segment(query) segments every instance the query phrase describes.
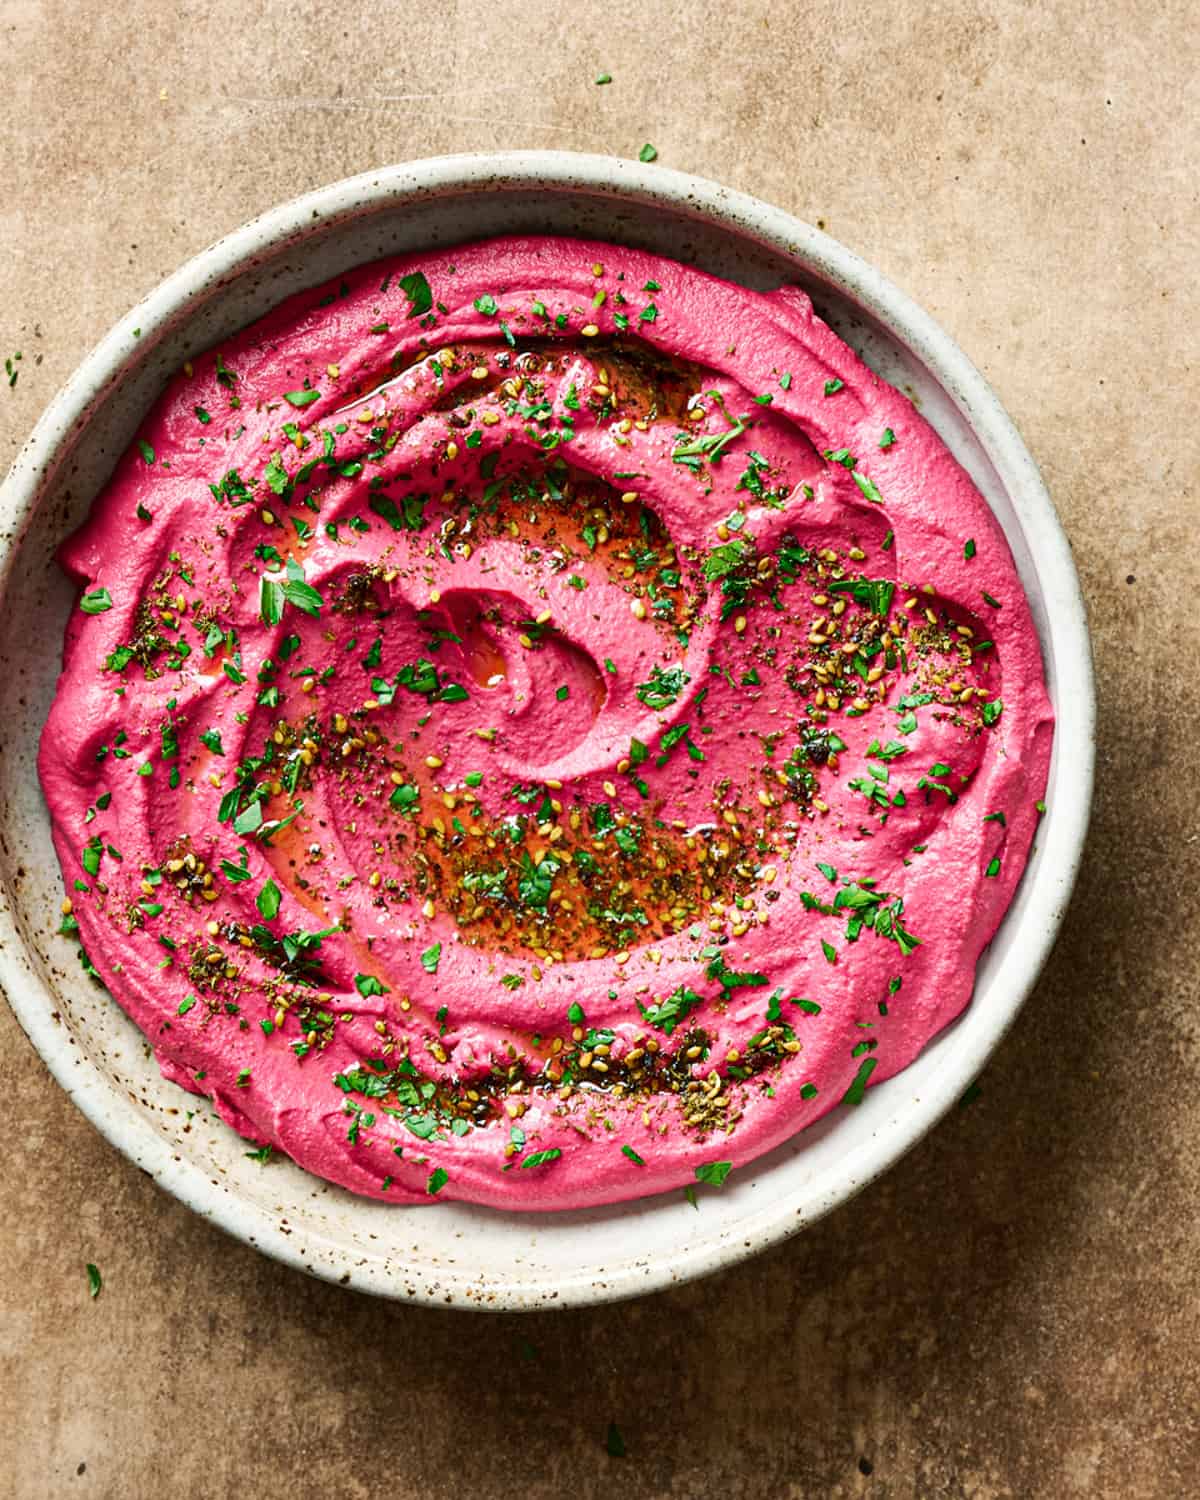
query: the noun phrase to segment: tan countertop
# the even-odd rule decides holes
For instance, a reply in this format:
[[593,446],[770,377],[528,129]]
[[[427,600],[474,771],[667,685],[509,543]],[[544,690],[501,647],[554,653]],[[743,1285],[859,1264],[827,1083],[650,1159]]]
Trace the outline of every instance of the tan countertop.
[[[1198,226],[1196,24],[1183,1],[812,4],[529,6],[280,3],[12,0],[0,12],[6,87],[0,122],[0,357],[22,350],[16,387],[0,386],[0,463],[9,460],[60,383],[107,326],[185,257],[261,209],[307,188],[391,160],[460,150],[552,146],[631,155],[652,140],[662,161],[751,191],[819,224],[880,267],[943,321],[998,389],[1039,461],[1072,539],[1093,618],[1100,700],[1099,793],[1083,877],[1054,960],[969,1107],[955,1112],[884,1181],[798,1239],[733,1272],[616,1309],[523,1318],[455,1315],[385,1305],[301,1279],[201,1223],[109,1148],[54,1085],[6,1008],[0,1005],[0,1107],[10,1154],[0,1184],[0,1493],[24,1500],[53,1496],[524,1497],[884,1497],[889,1500],[1098,1496],[1153,1500],[1196,1493],[1200,1460],[1200,1101],[1200,828],[1196,784],[1200,419],[1196,396]],[[626,1458],[605,1453],[609,1421],[624,1434]],[[105,1290],[88,1299],[86,1261],[101,1265]]]

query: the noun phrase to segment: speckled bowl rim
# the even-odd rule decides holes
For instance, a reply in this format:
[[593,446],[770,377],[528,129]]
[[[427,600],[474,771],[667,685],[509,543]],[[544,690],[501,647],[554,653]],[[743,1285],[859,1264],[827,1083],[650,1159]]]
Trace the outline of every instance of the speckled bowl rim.
[[[487,1301],[471,1299],[482,1277],[465,1266],[442,1267],[435,1286],[413,1292],[410,1278],[399,1266],[352,1278],[358,1290],[441,1305],[454,1290],[453,1305],[506,1309],[589,1304],[635,1295],[732,1265],[800,1230],[868,1184],[916,1143],[958,1099],[1004,1035],[1035,982],[1055,940],[1081,860],[1090,809],[1094,763],[1094,686],[1085,608],[1069,545],[1033,460],[991,387],[936,322],[870,265],[820,231],[751,196],[666,168],[595,155],[536,151],[448,156],[398,164],[331,184],[268,211],[201,252],[163,282],[104,337],[53,399],[0,487],[0,582],[2,586],[37,504],[86,424],[91,404],[139,354],[130,330],[141,329],[142,346],[196,308],[213,286],[304,234],[377,208],[440,193],[515,188],[589,192],[698,217],[795,260],[864,308],[913,350],[954,401],[1007,491],[1031,548],[1048,616],[1042,635],[1052,645],[1059,685],[1056,755],[1073,768],[1039,834],[1042,864],[1053,873],[1049,899],[1021,914],[1022,947],[1015,984],[973,1021],[972,1046],[916,1096],[898,1103],[898,1118],[846,1161],[844,1172],[801,1213],[786,1194],[749,1212],[736,1233],[703,1230],[673,1254],[579,1274],[548,1275],[536,1286],[517,1276],[487,1284]],[[53,992],[38,981],[8,904],[0,892],[0,988],[52,1074],[104,1137],[184,1203],[231,1234],[296,1269],[337,1282],[348,1281],[349,1256],[323,1236],[281,1232],[277,1216],[218,1187],[201,1166],[182,1159],[94,1066],[80,1068],[80,1054],[54,1016]]]

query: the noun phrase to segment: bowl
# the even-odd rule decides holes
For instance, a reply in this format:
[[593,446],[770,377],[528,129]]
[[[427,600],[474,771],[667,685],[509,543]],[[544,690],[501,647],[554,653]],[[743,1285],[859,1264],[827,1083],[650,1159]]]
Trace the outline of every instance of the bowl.
[[[0,646],[0,985],[45,1064],[97,1128],[131,1160],[199,1214],[286,1264],[363,1291],[421,1303],[502,1310],[585,1304],[631,1296],[728,1266],[800,1230],[868,1184],[935,1124],[981,1070],[1035,982],[1065,911],[1081,855],[1090,805],[1094,744],[1094,694],[1085,612],[1069,547],[1032,459],[988,384],[938,326],[873,268],[822,233],[760,201],[677,171],[598,156],[541,152],[449,157],[398,165],[336,183],[274,209],[205,250],[160,285],[104,338],[51,403],[0,489],[0,604],[6,626]],[[696,1211],[678,1192],[607,1208],[548,1215],[510,1214],[456,1203],[408,1209],[357,1198],[281,1161],[265,1168],[245,1158],[245,1143],[196,1100],[162,1078],[141,1033],[78,965],[74,943],[56,931],[63,886],[34,766],[37,740],[55,690],[60,644],[74,591],[53,560],[56,545],[80,522],[172,371],[297,291],[378,256],[508,232],[575,233],[647,248],[759,289],[795,281],[809,292],[820,314],[881,375],[910,396],[970,474],[1003,526],[1034,613],[1057,723],[1045,816],[1016,897],[980,966],[973,1003],[908,1069],[758,1161]]]

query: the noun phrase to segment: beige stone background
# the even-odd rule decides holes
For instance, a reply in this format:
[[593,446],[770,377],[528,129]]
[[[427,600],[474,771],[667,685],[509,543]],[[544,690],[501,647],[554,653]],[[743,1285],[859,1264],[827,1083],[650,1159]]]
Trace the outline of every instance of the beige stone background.
[[[201,1223],[110,1149],[57,1090],[5,1007],[0,1006],[0,1496],[183,1497],[671,1497],[686,1500],[869,1496],[889,1500],[1192,1496],[1200,1486],[1200,1161],[1197,757],[1200,415],[1197,394],[1197,23],[1186,0],[788,4],[785,0],[567,6],[207,0],[5,0],[1,5],[0,356],[23,351],[17,386],[0,386],[0,463],[9,460],[60,383],[107,326],[187,256],[260,210],[296,192],[384,162],[457,150],[552,146],[630,155],[652,140],[663,163],[724,180],[824,225],[928,306],[991,378],[1038,458],[1071,535],[1092,614],[1100,696],[1099,792],[1085,869],[1066,929],[1043,981],[983,1078],[981,1098],[950,1117],[879,1185],[798,1239],[727,1275],[609,1310],[516,1318],[396,1308],[301,1279]],[[104,1293],[89,1301],[84,1262],[101,1265]],[[610,1420],[624,1433],[624,1460],[604,1451]]]

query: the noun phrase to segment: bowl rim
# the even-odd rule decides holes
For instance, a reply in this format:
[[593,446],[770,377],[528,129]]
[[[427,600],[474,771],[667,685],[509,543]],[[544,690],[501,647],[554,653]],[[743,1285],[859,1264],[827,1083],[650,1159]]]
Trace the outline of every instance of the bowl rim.
[[[733,1236],[727,1229],[699,1235],[670,1255],[623,1263],[598,1277],[598,1268],[558,1276],[536,1288],[515,1277],[487,1281],[485,1299],[478,1276],[449,1263],[423,1286],[398,1261],[382,1259],[372,1273],[354,1277],[358,1289],[430,1305],[473,1306],[504,1310],[552,1305],[566,1307],[618,1300],[729,1267],[799,1231],[876,1179],[936,1124],[991,1055],[1029,994],[1054,944],[1082,858],[1091,804],[1095,749],[1095,691],[1085,606],[1068,541],[1033,459],[989,383],[936,321],[870,264],[825,233],[755,197],[667,167],[562,150],[458,154],[397,163],[331,183],[265,211],[193,256],[113,325],[54,396],[0,484],[0,591],[36,507],[86,423],[92,403],[163,335],[204,303],[215,288],[265,256],[345,220],[406,198],[510,189],[585,192],[693,216],[801,262],[873,315],[912,347],[949,396],[991,462],[1036,548],[1036,568],[1047,606],[1043,644],[1051,646],[1060,685],[1055,749],[1073,774],[1056,792],[1042,857],[1054,879],[1052,898],[1024,913],[1017,982],[993,1000],[951,1085],[942,1078],[903,1105],[902,1118],[872,1139],[814,1206],[802,1214],[785,1195],[751,1211]],[[243,1241],[294,1268],[336,1283],[347,1280],[346,1258],[318,1232],[285,1235],[270,1210],[221,1189],[199,1165],[183,1160],[96,1068],[86,1067],[22,958],[27,946],[0,887],[0,988],[51,1074],[105,1138],[187,1206]]]

